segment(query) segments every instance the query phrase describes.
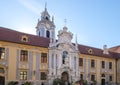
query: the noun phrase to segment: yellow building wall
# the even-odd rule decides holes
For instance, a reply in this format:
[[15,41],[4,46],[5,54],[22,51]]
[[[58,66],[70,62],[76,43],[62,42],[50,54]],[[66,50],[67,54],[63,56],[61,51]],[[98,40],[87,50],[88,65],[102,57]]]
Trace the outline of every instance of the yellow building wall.
[[118,59],[117,62],[117,67],[118,65],[117,72],[117,83],[120,83],[120,59]]
[[9,62],[8,67],[8,80],[15,80],[16,78],[16,48],[15,47],[7,46],[9,49],[9,55],[8,64]]
[[[36,71],[36,54],[39,53],[43,53],[41,52],[47,53],[47,63],[43,64],[45,65],[41,64],[40,65],[40,69],[39,67],[40,71],[48,71],[48,48],[39,47],[35,46],[26,45],[13,43],[0,41],[0,47],[4,47],[9,49],[9,53],[8,66],[8,81],[12,81],[16,80],[16,62],[17,50],[20,50],[18,51],[23,50],[27,50],[28,52],[32,52],[33,54],[33,69],[31,70]],[[22,68],[18,69],[19,71],[22,70],[29,70],[29,68],[26,69],[26,68]],[[36,74],[33,74],[32,79],[33,80],[35,80]],[[27,64],[27,66],[28,68],[28,62],[26,63],[21,63],[23,64]],[[41,61],[41,57],[40,60],[38,61]],[[29,57],[29,54],[28,55]]]
[[[86,80],[89,81],[91,80],[88,80],[88,72],[89,68],[88,65],[88,61],[92,59],[95,60],[95,69],[92,69],[91,67],[90,71],[91,75],[93,72],[96,76],[96,79],[97,83],[101,83],[101,73],[102,75],[101,70],[101,62],[102,60],[106,62],[112,62],[112,72],[111,70],[107,71],[109,72],[104,74],[113,74],[114,75],[113,78],[112,84],[113,83],[117,82],[116,81],[116,66],[115,59],[111,58],[107,58],[103,57],[95,56],[90,55],[80,54],[79,57],[82,58],[84,59],[82,60],[86,59],[86,66],[85,67],[81,67],[80,65],[80,70],[83,75],[84,73],[84,68],[86,68]],[[84,60],[83,63],[84,64]],[[85,65],[83,65],[83,66],[84,66]]]
[[[48,72],[48,48],[39,47],[35,46],[26,45],[13,43],[0,41],[0,47],[4,47],[9,49],[9,58],[8,63],[9,61],[8,68],[8,81],[15,80],[16,80],[16,62],[17,50],[28,50],[28,52],[32,52],[33,54],[33,69],[31,70],[35,71],[36,69],[36,57],[37,53],[43,53],[41,52],[47,53],[47,63],[43,64],[45,63],[40,63],[40,68],[39,66],[40,72],[45,71],[43,72]],[[84,67],[80,67],[81,74],[82,72],[84,75],[84,68],[86,68],[86,79],[88,82],[88,69],[89,69],[88,65],[88,61],[92,59],[94,59],[96,63],[96,67],[95,69],[91,69],[90,72],[91,73],[95,73],[96,75],[96,79],[99,84],[101,81],[101,61],[104,60],[106,62],[112,62],[113,68],[113,70],[108,72],[110,73],[108,74],[114,74],[113,78],[113,82],[116,82],[116,66],[115,59],[111,58],[107,58],[96,56],[81,54],[80,53],[79,57],[85,59],[86,59],[86,66]],[[29,70],[29,67],[28,69],[24,68],[21,68],[17,70]],[[33,80],[35,80],[36,74],[33,74],[32,79]],[[25,64],[29,64],[27,63],[29,62],[25,63]],[[2,74],[0,74],[0,75],[4,75]]]

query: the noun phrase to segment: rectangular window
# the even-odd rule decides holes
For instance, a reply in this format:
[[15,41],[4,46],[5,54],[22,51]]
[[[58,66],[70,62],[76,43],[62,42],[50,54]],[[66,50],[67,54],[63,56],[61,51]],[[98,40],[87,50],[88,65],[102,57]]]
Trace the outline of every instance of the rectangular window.
[[91,60],[91,67],[94,68],[95,66],[95,60]]
[[83,58],[79,58],[79,66],[83,66]]
[[47,63],[47,53],[41,53],[41,63]]
[[95,79],[95,75],[91,75],[91,81],[94,81]]
[[27,80],[27,71],[20,71],[20,80]]
[[21,50],[20,59],[20,61],[27,62],[28,60],[28,51],[24,50]]
[[102,68],[105,68],[105,61],[102,61]]
[[112,81],[112,75],[109,76],[109,81]]
[[109,69],[112,69],[112,62],[109,62]]
[[45,72],[41,72],[41,78],[40,76],[41,80],[46,80],[47,78],[47,76]]
[[0,73],[4,73],[4,68],[0,68]]
[[80,79],[83,80],[83,74],[80,74]]
[[5,48],[0,47],[0,60],[4,60],[5,58]]

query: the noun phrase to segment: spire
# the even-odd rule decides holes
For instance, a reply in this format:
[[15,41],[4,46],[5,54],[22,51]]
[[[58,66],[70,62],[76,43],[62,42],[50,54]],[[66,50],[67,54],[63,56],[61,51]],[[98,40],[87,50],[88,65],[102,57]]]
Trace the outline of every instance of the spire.
[[54,16],[52,16],[52,21],[54,24]]
[[78,46],[77,37],[77,33],[76,35],[76,41],[75,46],[76,50],[78,50]]
[[47,2],[45,2],[45,11],[47,11]]

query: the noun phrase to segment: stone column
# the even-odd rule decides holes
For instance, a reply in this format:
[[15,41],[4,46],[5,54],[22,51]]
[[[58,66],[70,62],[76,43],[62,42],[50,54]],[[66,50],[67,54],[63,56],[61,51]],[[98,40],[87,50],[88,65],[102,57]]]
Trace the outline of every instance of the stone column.
[[88,59],[88,76],[87,74],[88,78],[88,82],[90,85],[90,75],[91,77],[90,72],[91,68],[90,70],[91,66],[91,61],[92,60]]
[[71,54],[70,52],[69,59],[69,65],[71,69],[72,67],[72,65],[71,62],[72,64],[71,59]]
[[56,75],[56,57],[54,53],[54,62],[53,60],[54,64],[54,75]]
[[[6,67],[8,67],[8,66],[9,61],[8,63],[9,58],[8,60],[9,56],[9,48],[6,48]],[[8,68],[6,68],[6,80],[8,80]]]
[[83,63],[84,71],[84,80],[86,80],[86,75],[87,77],[86,72],[86,59],[83,59]]
[[31,50],[29,53],[29,67],[28,76],[28,80],[32,80],[33,73],[32,69],[33,71],[33,52]]
[[44,29],[44,33],[43,31],[44,34],[44,37],[46,37],[46,29]]
[[79,66],[78,61],[79,63],[79,58],[77,54],[76,61],[76,70],[77,80],[81,79],[80,78]]
[[37,52],[36,55],[36,80],[39,80],[40,71],[39,73],[40,64],[41,60],[40,62],[40,53]]
[[59,59],[58,57],[59,61],[58,70],[60,68],[62,63],[62,59],[61,52],[58,52],[59,56],[58,55]]
[[20,51],[21,50],[17,49],[16,62],[16,80],[20,79],[19,78],[19,71],[18,73],[19,61]]

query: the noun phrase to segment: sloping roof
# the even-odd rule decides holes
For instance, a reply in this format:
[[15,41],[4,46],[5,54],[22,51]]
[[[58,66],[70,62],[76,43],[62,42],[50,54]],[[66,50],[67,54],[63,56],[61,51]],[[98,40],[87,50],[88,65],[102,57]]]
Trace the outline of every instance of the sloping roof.
[[[92,47],[83,45],[78,45],[78,48],[81,54],[92,55],[101,57],[112,58],[120,58],[120,53],[117,53],[109,51],[109,54],[104,54],[102,49]],[[88,51],[92,50],[92,52],[91,53]]]
[[[9,29],[8,28],[0,27],[0,41],[6,41],[16,43],[30,45],[36,46],[47,47],[49,46],[49,40],[50,42],[49,38],[45,38],[34,35],[24,33]],[[24,35],[28,37],[28,42],[25,42],[21,41],[22,36],[24,36]]]
[[116,46],[109,48],[109,51],[120,53],[120,45],[118,46]]
[[[50,39],[48,38],[41,37],[34,35],[24,33],[9,29],[8,28],[0,27],[0,41],[4,41],[16,43],[22,44],[35,46],[48,48],[49,47]],[[112,52],[109,51],[109,54],[103,54],[103,50],[101,49],[88,46],[82,45],[79,44],[78,47],[79,52],[82,54],[90,55],[102,57],[111,58],[120,58],[120,53]],[[28,42],[25,42],[21,41],[22,36],[24,36],[24,35],[28,37]]]

